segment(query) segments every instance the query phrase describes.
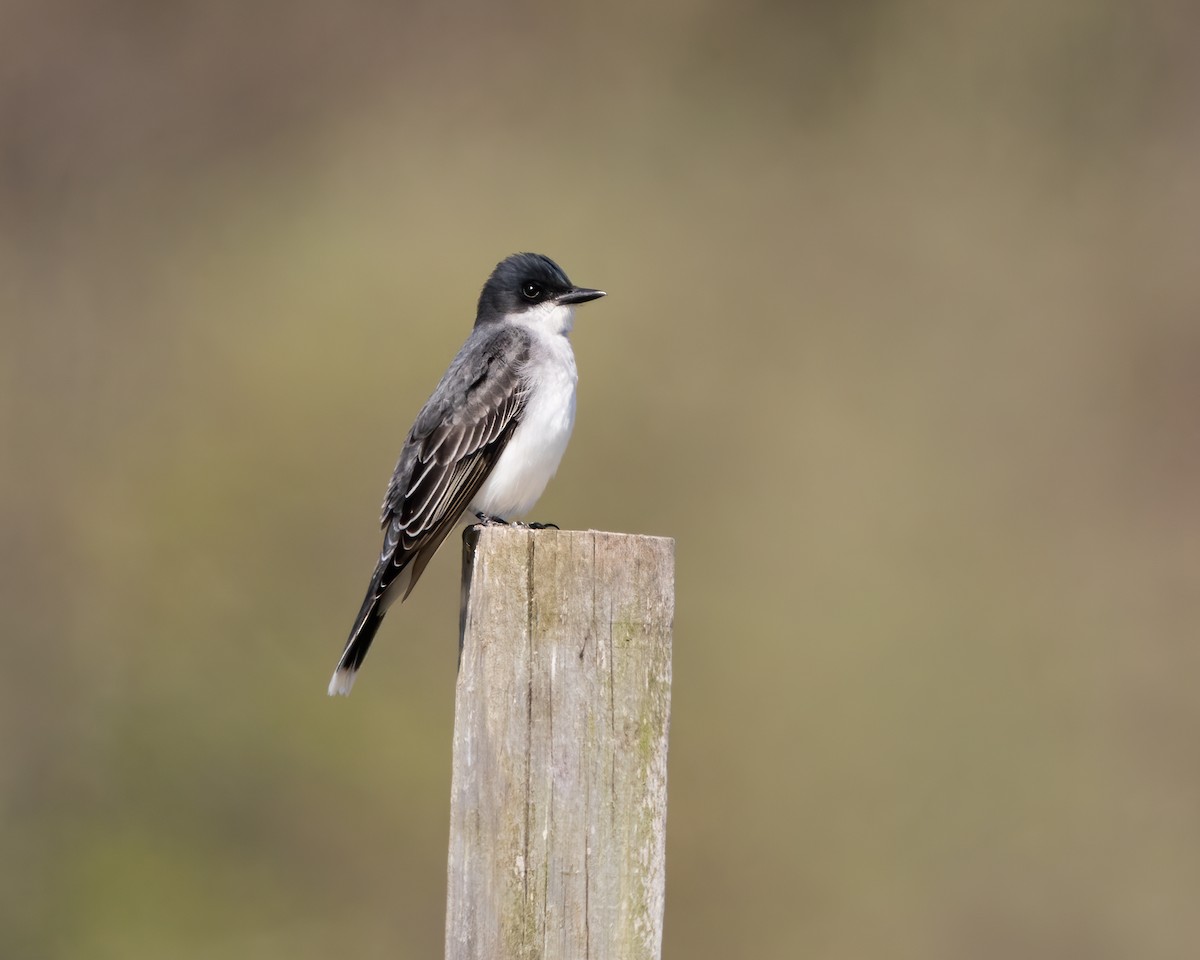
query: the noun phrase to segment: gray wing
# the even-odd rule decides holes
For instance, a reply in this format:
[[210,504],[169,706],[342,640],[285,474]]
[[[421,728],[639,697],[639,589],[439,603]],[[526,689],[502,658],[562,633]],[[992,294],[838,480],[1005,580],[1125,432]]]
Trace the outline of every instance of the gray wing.
[[527,395],[522,373],[530,351],[529,333],[514,327],[484,328],[475,329],[417,418],[407,438],[384,500],[381,519],[385,534],[381,555],[329,687],[330,694],[347,694],[390,603],[407,596],[431,558],[486,479],[521,419]]
[[376,587],[381,593],[404,568],[414,565],[404,593],[406,597],[429,559],[472,500],[494,466],[523,414],[527,395],[522,373],[530,351],[530,336],[520,328],[502,327],[492,330],[475,330],[418,416],[405,443],[382,506],[381,523],[386,532],[379,566],[387,568]]

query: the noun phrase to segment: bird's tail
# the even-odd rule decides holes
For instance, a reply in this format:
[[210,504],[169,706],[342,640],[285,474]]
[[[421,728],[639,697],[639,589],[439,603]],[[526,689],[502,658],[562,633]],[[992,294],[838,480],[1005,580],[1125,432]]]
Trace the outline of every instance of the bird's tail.
[[346,696],[350,694],[356,675],[382,622],[386,607],[374,581],[363,602],[342,654],[328,687],[329,696],[341,695]]

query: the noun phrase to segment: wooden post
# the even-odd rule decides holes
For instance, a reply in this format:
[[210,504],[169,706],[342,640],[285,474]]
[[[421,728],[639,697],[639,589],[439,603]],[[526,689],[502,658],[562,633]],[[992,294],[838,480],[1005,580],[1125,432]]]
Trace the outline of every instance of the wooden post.
[[612,533],[470,527],[464,536],[463,608],[454,736],[446,948],[446,960],[574,960],[656,960],[660,958],[665,874],[666,767],[674,593],[674,540]]

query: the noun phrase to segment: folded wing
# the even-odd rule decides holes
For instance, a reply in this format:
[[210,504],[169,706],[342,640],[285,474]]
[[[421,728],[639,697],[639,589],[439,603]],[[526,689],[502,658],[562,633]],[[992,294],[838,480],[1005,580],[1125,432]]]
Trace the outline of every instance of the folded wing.
[[381,521],[385,534],[379,561],[330,687],[330,693],[347,692],[389,605],[407,596],[441,543],[458,521],[497,462],[524,411],[527,393],[522,374],[531,349],[528,335],[518,327],[506,326],[491,330],[477,327],[423,408],[407,438],[382,505]]

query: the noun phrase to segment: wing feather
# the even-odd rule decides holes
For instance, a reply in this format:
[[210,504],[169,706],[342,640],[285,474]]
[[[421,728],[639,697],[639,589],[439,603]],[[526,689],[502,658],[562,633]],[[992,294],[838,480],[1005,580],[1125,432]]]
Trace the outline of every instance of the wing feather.
[[[488,476],[520,420],[528,396],[522,373],[530,351],[529,335],[518,327],[503,327],[492,331],[476,329],[419,415],[405,443],[383,504],[381,519],[385,534],[375,591],[380,597],[397,577],[417,556],[429,557],[454,526]],[[410,591],[425,563],[414,564]]]

